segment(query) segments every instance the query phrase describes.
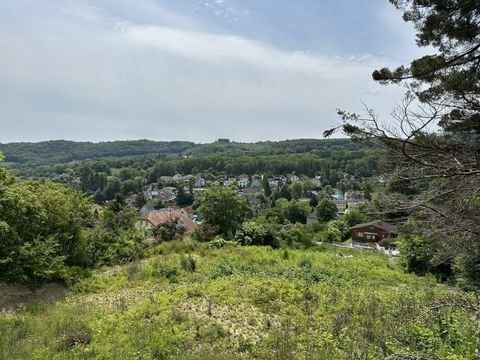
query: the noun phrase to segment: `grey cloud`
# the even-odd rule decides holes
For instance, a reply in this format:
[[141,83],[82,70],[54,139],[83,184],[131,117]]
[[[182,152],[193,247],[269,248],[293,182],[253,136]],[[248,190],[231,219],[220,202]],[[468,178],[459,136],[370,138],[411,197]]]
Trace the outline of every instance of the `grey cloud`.
[[[336,107],[359,110],[361,96],[372,88],[371,70],[387,60],[370,56],[359,56],[349,59],[333,59],[319,54],[288,51],[237,36],[227,36],[204,31],[182,30],[173,27],[145,25],[115,19],[92,7],[82,8],[82,1],[73,8],[40,7],[46,24],[29,22],[20,18],[21,27],[0,26],[0,83],[0,141],[41,140],[55,138],[82,140],[100,140],[133,138],[184,139],[204,142],[220,137],[249,141],[268,139],[321,136],[323,130],[337,122],[335,111]],[[369,106],[376,107],[386,117],[400,94],[398,90],[380,88],[379,94]]]

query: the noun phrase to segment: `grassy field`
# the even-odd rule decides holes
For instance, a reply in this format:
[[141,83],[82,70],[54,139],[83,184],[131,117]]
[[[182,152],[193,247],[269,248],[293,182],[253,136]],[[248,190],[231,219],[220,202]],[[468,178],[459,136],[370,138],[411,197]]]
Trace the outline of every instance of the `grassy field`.
[[376,253],[321,247],[311,250],[273,250],[269,248],[228,246],[218,249],[186,240],[161,244],[157,250],[158,255],[144,261],[120,267],[98,270],[91,277],[76,284],[65,301],[50,305],[34,305],[13,313],[0,315],[0,359],[328,359],[382,359],[393,353],[435,353],[442,359],[472,359],[475,347],[475,325],[471,313],[446,308],[430,312],[430,305],[438,301],[461,296],[455,290],[436,283],[434,279],[405,274],[385,257]]

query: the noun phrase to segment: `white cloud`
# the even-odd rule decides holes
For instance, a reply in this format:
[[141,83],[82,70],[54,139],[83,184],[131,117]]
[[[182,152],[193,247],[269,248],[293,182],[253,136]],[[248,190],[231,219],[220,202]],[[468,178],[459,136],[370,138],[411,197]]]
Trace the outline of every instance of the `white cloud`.
[[232,36],[186,31],[171,28],[155,26],[142,26],[127,24],[120,24],[118,28],[128,40],[172,54],[196,60],[219,64],[229,61],[238,62],[254,66],[261,66],[281,70],[298,71],[322,74],[328,77],[338,76],[359,70],[359,68],[382,62],[368,55],[356,56],[351,56],[347,59],[324,57],[310,53],[298,51],[284,51],[261,43],[236,36]]
[[386,115],[398,97],[398,90],[381,87],[375,97],[368,95],[374,85],[370,77],[372,69],[385,64],[386,60],[363,54],[347,58],[332,58],[311,52],[290,51],[241,37],[201,31],[183,30],[170,26],[146,26],[105,17],[99,9],[76,7],[72,11],[52,14],[51,28],[25,22],[22,32],[0,28],[0,117],[4,126],[0,135],[0,141],[35,140],[54,138],[91,139],[95,140],[125,138],[182,139],[208,141],[220,137],[227,137],[239,140],[255,140],[321,136],[322,131],[336,122],[335,108],[359,110],[361,97],[367,95],[366,102]]

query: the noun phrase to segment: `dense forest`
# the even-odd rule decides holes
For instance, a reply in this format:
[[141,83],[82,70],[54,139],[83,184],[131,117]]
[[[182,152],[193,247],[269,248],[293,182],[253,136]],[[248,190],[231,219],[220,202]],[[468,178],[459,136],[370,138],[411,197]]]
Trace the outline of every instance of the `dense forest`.
[[5,161],[20,166],[30,167],[34,166],[50,164],[58,164],[89,159],[98,159],[110,157],[144,156],[152,156],[176,154],[180,154],[196,146],[190,142],[180,141],[162,142],[145,140],[102,142],[98,143],[57,140],[34,143],[14,143],[0,144],[0,151],[5,155]]
[[66,141],[62,140],[33,143],[14,143],[0,144],[0,151],[5,155],[5,161],[14,167],[34,167],[42,165],[67,163],[73,161],[79,161],[93,159],[136,157],[140,156],[153,158],[170,155],[194,156],[195,155],[228,154],[241,155],[239,154],[265,155],[299,153],[311,153],[323,157],[328,157],[337,151],[359,151],[367,149],[365,145],[354,143],[348,139],[323,140],[315,139],[304,139],[280,141],[276,142],[272,141],[252,143],[243,143],[233,142],[227,139],[219,139],[218,141],[208,144],[197,144],[185,141],[159,141],[141,140],[102,142],[98,143]]
[[[60,150],[53,148],[44,154],[50,163],[45,165],[39,165],[42,161],[41,155],[35,155],[29,163],[10,162],[7,167],[20,178],[51,180],[82,190],[87,195],[95,195],[96,203],[102,203],[106,200],[112,200],[118,194],[125,196],[141,193],[145,185],[158,182],[161,177],[176,175],[174,174],[222,177],[248,175],[268,176],[294,174],[311,178],[317,175],[322,181],[321,187],[339,188],[342,192],[350,189],[359,190],[364,180],[381,174],[386,171],[381,160],[381,151],[377,146],[367,145],[346,139],[322,140],[305,139],[247,144],[233,143],[225,139],[220,139],[212,144],[196,145],[181,154],[169,155],[160,153],[140,156],[123,156],[127,150],[115,152],[114,147],[122,143],[90,144],[94,149],[96,145],[117,144],[108,151],[111,156],[105,158],[81,160],[62,163],[53,163]],[[5,155],[6,159],[23,158],[28,157],[20,151],[14,155]],[[176,148],[179,142],[172,142],[170,149]],[[82,144],[87,150],[85,154],[95,151]],[[45,145],[41,144],[27,144],[32,147]],[[97,154],[99,157],[106,152]]]

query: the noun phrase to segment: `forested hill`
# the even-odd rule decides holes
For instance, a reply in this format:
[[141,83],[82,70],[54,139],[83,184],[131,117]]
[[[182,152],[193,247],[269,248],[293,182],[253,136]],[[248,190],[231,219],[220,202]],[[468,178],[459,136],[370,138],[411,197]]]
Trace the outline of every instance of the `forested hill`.
[[252,143],[243,143],[231,142],[226,139],[220,139],[214,143],[204,144],[197,144],[185,141],[152,141],[148,140],[118,141],[94,143],[90,142],[78,142],[59,140],[34,143],[16,143],[0,144],[0,151],[4,154],[6,162],[15,167],[38,166],[53,164],[59,164],[90,159],[116,158],[141,156],[156,157],[167,155],[182,155],[191,156],[221,153],[226,154],[241,154],[262,155],[300,153],[313,153],[321,157],[328,157],[332,152],[341,151],[352,151],[365,150],[366,146],[361,144],[355,143],[347,139],[331,139],[327,140],[309,139],[288,140],[275,142],[271,141]]
[[0,151],[4,154],[6,162],[22,165],[30,165],[30,166],[66,163],[77,160],[98,159],[113,157],[147,156],[160,155],[171,155],[180,154],[192,148],[196,145],[192,142],[180,141],[172,141],[168,142],[162,141],[138,140],[132,141],[119,141],[92,143],[93,142],[77,142],[61,140],[33,143],[16,143],[0,144]]

